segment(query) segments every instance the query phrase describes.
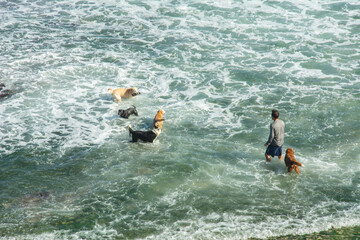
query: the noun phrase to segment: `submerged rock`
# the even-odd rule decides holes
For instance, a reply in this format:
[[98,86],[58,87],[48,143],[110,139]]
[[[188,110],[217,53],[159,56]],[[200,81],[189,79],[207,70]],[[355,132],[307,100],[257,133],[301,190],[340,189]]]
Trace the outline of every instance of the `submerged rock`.
[[15,92],[11,90],[7,89],[3,89],[5,88],[5,84],[4,83],[0,83],[0,99],[11,96],[11,95],[15,94]]

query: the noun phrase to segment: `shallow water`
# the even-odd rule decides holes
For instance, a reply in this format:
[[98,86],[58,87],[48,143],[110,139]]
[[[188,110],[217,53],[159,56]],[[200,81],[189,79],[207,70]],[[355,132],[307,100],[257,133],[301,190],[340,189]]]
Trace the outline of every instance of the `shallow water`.
[[[0,99],[0,239],[233,239],[262,238],[295,234],[307,234],[339,227],[360,226],[360,196],[359,140],[360,132],[360,4],[356,1],[200,1],[78,1],[60,0],[50,1],[0,1],[0,82],[13,91],[14,95]],[[273,108],[278,109],[286,125],[285,148],[293,147],[297,160],[306,166],[300,169],[300,175],[286,173],[284,163],[274,158],[270,164],[265,163],[264,152]],[[131,124],[134,129],[145,130],[150,128],[156,112],[160,107],[166,111],[162,133],[154,144],[131,143],[126,127]],[[107,93],[108,88],[136,86],[142,94],[117,104]],[[116,111],[135,105],[140,115],[121,120]]]

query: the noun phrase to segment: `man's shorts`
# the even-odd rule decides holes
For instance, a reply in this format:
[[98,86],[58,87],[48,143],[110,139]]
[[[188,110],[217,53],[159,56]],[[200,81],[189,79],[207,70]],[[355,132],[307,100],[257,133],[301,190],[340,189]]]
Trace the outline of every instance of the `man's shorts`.
[[282,146],[278,147],[280,146],[273,146],[269,145],[266,150],[266,154],[272,156],[272,157],[277,156],[281,156],[282,154]]

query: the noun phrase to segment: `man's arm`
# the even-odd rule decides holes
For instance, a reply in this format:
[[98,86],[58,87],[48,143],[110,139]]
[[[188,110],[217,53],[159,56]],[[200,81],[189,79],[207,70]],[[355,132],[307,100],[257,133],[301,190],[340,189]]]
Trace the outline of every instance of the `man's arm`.
[[270,126],[270,132],[268,140],[265,145],[266,146],[270,144],[271,144],[272,140],[273,142],[274,136],[274,129],[271,123]]

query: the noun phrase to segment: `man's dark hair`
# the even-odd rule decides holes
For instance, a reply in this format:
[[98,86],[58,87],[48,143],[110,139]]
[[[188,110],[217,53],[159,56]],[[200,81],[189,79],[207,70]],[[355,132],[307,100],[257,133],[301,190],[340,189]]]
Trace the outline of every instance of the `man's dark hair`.
[[278,110],[274,109],[272,111],[272,117],[275,117],[273,118],[278,119],[280,114],[279,114]]

